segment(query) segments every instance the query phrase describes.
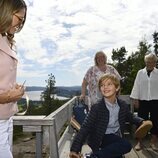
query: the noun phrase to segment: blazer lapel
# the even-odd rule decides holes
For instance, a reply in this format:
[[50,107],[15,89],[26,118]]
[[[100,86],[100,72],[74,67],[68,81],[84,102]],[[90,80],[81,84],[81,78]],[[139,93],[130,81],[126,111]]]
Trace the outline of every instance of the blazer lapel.
[[0,33],[0,49],[5,53],[17,60],[18,60],[17,57],[16,53],[10,49],[12,48],[9,47],[9,44],[7,44],[8,42],[7,37],[4,36],[4,38]]

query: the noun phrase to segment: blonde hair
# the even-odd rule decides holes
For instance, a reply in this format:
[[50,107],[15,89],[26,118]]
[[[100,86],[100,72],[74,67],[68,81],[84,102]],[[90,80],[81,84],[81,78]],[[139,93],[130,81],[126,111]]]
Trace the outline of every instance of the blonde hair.
[[[27,12],[27,7],[24,1],[22,0],[0,0],[0,34],[1,32],[2,36],[6,35],[10,43],[12,49],[12,47],[14,43],[14,39],[13,41],[14,35],[8,33],[8,31],[12,23],[12,19],[13,15],[14,14],[20,11],[20,10],[25,8],[25,9]],[[26,19],[26,12],[25,13],[24,20],[21,25],[21,26],[17,32],[20,32],[21,28],[22,29]]]
[[103,51],[99,51],[95,54],[94,61],[95,65],[97,66],[98,65],[97,60],[97,56],[100,54],[104,56],[105,60],[105,65],[107,62],[107,57]]
[[150,54],[145,55],[144,59],[145,63],[147,61],[154,61],[156,63],[158,59],[156,55],[152,53],[148,53]]
[[116,89],[119,88],[118,93],[120,90],[120,81],[117,77],[116,75],[112,74],[105,74],[101,76],[98,82],[98,85],[99,91],[102,85],[103,81],[108,80],[110,79],[113,83],[115,85]]

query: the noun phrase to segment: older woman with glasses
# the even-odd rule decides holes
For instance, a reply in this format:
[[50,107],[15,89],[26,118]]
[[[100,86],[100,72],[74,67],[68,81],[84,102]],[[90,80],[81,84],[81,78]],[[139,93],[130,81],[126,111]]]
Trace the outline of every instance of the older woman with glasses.
[[14,38],[14,34],[20,32],[21,28],[22,29],[25,22],[27,8],[25,2],[22,0],[1,0],[0,3],[0,158],[13,158],[12,153],[12,144],[13,126],[13,122],[12,117],[16,112],[17,114],[18,110],[16,102],[18,100],[23,96],[24,92],[24,88],[23,86],[16,83],[16,79],[17,65],[18,61],[17,56],[14,45],[15,43]]
[[82,86],[81,94],[80,99],[83,100],[85,99],[86,94],[86,90],[88,87],[88,104],[89,108],[94,104],[100,99],[101,99],[101,95],[97,85],[98,83],[99,78],[104,74],[108,73],[116,75],[118,79],[122,79],[121,78],[119,74],[116,69],[112,66],[107,64],[107,57],[103,51],[100,51],[95,54],[94,61],[95,65],[90,67],[86,73],[83,79]]

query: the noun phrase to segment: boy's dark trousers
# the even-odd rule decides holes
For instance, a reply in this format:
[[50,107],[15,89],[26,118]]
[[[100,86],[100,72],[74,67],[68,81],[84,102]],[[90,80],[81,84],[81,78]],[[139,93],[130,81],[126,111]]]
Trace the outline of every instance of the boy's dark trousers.
[[93,154],[99,158],[122,158],[122,154],[123,155],[131,151],[132,147],[130,143],[125,139],[119,136],[112,134],[105,134],[103,139],[102,144],[99,151],[94,152]]

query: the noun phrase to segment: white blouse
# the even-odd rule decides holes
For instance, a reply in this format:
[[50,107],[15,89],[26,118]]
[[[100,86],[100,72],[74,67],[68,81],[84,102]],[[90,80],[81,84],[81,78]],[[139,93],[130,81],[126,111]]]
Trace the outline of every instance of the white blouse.
[[151,72],[150,77],[148,77],[146,67],[145,68],[138,71],[134,84],[130,97],[134,99],[145,100],[149,101],[152,100],[158,100],[158,69],[156,68]]

